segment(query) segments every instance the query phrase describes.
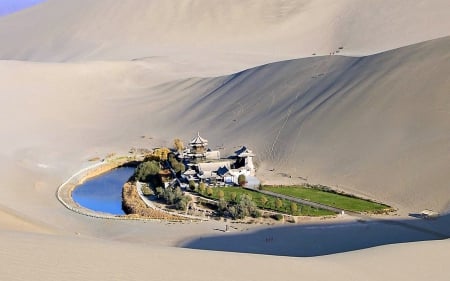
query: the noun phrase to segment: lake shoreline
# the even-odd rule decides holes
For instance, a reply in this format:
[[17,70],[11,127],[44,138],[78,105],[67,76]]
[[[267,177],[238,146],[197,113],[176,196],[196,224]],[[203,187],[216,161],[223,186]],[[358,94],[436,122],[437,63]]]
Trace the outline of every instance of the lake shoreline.
[[56,195],[57,199],[68,209],[75,212],[80,214],[98,218],[119,219],[123,219],[123,217],[94,211],[81,206],[75,202],[72,196],[73,191],[80,185],[84,183],[85,181],[101,175],[119,167],[126,165],[128,163],[132,163],[136,160],[125,157],[120,158],[108,159],[84,168],[80,170],[74,174],[65,182],[59,186]]

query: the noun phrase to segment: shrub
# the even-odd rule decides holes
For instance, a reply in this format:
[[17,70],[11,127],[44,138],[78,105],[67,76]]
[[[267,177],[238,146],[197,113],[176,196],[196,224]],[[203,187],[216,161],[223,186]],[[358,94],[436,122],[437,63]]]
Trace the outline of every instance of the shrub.
[[292,202],[291,201],[290,208],[291,214],[295,214],[298,210],[298,205],[296,203]]
[[276,198],[275,201],[275,206],[278,210],[279,209],[283,207],[283,202],[280,198]]
[[239,217],[237,207],[234,205],[228,207],[228,212],[229,212],[231,217],[235,219]]
[[275,214],[271,216],[272,218],[278,221],[282,220],[283,219],[283,215],[279,214]]
[[164,147],[160,148],[158,148],[154,149],[152,154],[159,159],[164,161],[168,159],[168,154],[169,156],[170,150],[168,148]]
[[263,196],[260,197],[260,201],[263,206],[265,206],[266,205],[268,201],[267,197],[263,195]]
[[220,213],[224,213],[227,209],[228,205],[225,199],[224,198],[220,198],[217,205],[218,209],[218,210]]
[[230,195],[231,202],[236,203],[237,203],[237,194],[236,192],[232,192]]
[[206,189],[206,187],[205,183],[201,182],[198,187],[199,191],[200,194],[204,194]]
[[182,151],[184,149],[184,145],[182,141],[178,138],[177,137],[174,141],[174,146],[177,151]]
[[194,181],[192,180],[190,180],[189,183],[189,189],[193,191],[197,190],[196,189],[196,185]]
[[206,190],[207,195],[210,196],[213,194],[213,189],[210,187],[209,186]]
[[182,163],[177,161],[176,163],[172,164],[172,167],[176,173],[181,173],[185,172],[185,165]]
[[143,195],[148,196],[150,196],[154,194],[151,188],[145,185],[144,186],[143,185],[141,189],[143,194]]
[[191,200],[192,199],[188,196],[182,195],[182,196],[175,204],[175,208],[179,210],[186,210],[188,205]]
[[167,204],[173,204],[176,209],[182,210],[186,210],[188,204],[191,199],[189,196],[184,195],[180,188],[178,187],[174,189],[172,188],[168,188],[164,189],[158,186],[157,191],[158,197],[164,199]]
[[246,176],[242,174],[241,173],[238,177],[238,185],[242,187],[243,186],[247,183],[246,178]]
[[169,160],[171,166],[176,173],[183,173],[185,170],[186,169],[184,164],[178,161],[172,153],[171,152],[168,156],[168,160]]
[[169,188],[166,188],[163,193],[163,197],[165,201],[169,204],[174,204],[176,199],[177,199],[176,194],[173,189]]
[[158,198],[163,198],[164,190],[163,188],[159,186],[160,187],[156,187],[156,194]]
[[218,194],[219,199],[223,199],[225,195],[223,191],[224,190],[220,190],[219,189]]
[[239,200],[237,204],[228,207],[228,211],[233,219],[242,219],[248,216],[256,217],[260,217],[262,215],[261,214],[256,205],[252,200],[251,196],[247,195],[248,194],[243,194]]
[[257,209],[256,209],[252,211],[250,215],[254,218],[260,218],[262,215],[261,211]]

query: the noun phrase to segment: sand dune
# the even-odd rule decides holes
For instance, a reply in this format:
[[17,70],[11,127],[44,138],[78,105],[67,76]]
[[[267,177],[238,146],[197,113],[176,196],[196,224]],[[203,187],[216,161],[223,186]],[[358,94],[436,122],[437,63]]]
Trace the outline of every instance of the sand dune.
[[[96,280],[100,279],[117,280],[140,280],[150,278],[154,280],[180,280],[180,274],[183,280],[249,280],[256,276],[260,279],[267,280],[283,277],[299,277],[320,280],[328,280],[332,271],[334,278],[342,276],[342,280],[379,280],[380,277],[397,279],[420,280],[431,278],[435,280],[446,280],[446,271],[441,262],[449,258],[448,252],[439,251],[444,247],[448,247],[448,241],[416,243],[413,248],[406,245],[397,245],[321,258],[310,258],[298,259],[281,257],[248,255],[180,249],[153,247],[122,242],[121,243],[91,239],[28,235],[2,232],[0,245],[3,249],[15,244],[15,249],[6,256],[0,256],[0,261],[10,267],[0,267],[0,275],[7,280],[28,280],[31,275],[33,280]],[[414,256],[419,266],[398,262],[407,256]],[[29,257],[25,262],[28,270],[23,270],[25,256]],[[433,259],[422,258],[432,256]]]
[[0,46],[0,59],[47,61],[126,60],[160,56],[170,57],[192,65],[204,64],[206,68],[222,66],[222,74],[274,61],[310,56],[314,53],[324,55],[344,47],[341,54],[353,56],[366,55],[449,35],[448,13],[449,4],[446,0],[424,1],[360,1],[354,0],[336,1],[285,0],[281,1],[210,1],[200,0],[158,1],[136,0],[129,1],[97,0],[65,1],[49,0],[36,6],[0,19],[0,38],[9,42]]
[[[231,76],[212,79],[191,79],[158,87],[161,93],[177,93],[178,107],[171,100],[167,104],[167,115],[174,120],[182,120],[173,126],[187,139],[190,131],[197,129],[208,134],[213,143],[235,145],[245,144],[252,145],[258,154],[261,167],[259,175],[270,178],[278,172],[284,172],[292,176],[291,183],[307,178],[310,182],[326,184],[388,202],[411,212],[431,208],[443,211],[449,201],[450,190],[447,184],[450,161],[449,155],[450,129],[449,117],[450,107],[448,74],[450,70],[449,57],[450,38],[445,38],[363,58],[354,58],[331,56],[282,62],[251,69]],[[275,168],[275,172],[268,172],[270,168]]]
[[[292,183],[307,177],[309,182],[326,184],[383,201],[399,208],[402,215],[428,208],[444,211],[449,209],[448,171],[450,167],[449,36],[448,1],[186,1],[102,0],[65,1],[49,0],[23,11],[0,18],[0,128],[3,136],[0,140],[0,279],[11,280],[140,280],[147,278],[162,280],[263,280],[300,277],[313,279],[360,280],[401,279],[416,280],[447,280],[445,267],[450,253],[448,240],[390,245],[369,249],[363,248],[390,243],[435,239],[437,235],[388,237],[393,232],[379,233],[376,224],[354,224],[369,236],[387,235],[374,242],[352,248],[351,243],[319,252],[328,254],[357,249],[364,250],[311,258],[294,258],[204,251],[172,248],[184,241],[197,241],[200,249],[210,241],[240,242],[239,238],[222,239],[224,222],[179,224],[100,220],[82,216],[65,209],[54,197],[58,185],[82,167],[89,165],[88,159],[113,152],[126,153],[130,147],[152,147],[171,144],[175,136],[187,140],[199,130],[209,140],[212,147],[225,145],[225,153],[242,144],[250,145],[258,155],[258,175],[265,181]],[[254,240],[240,250],[250,252],[268,230],[242,224],[234,233]],[[282,228],[283,245],[262,253],[281,253],[296,241]],[[448,217],[424,225],[443,234],[448,231]],[[325,223],[322,239],[333,237],[332,227]],[[342,47],[341,56],[324,56]],[[405,47],[409,44],[441,38]]]
[[[142,135],[154,136],[165,140],[167,146],[176,135],[188,140],[194,132],[201,130],[216,147],[226,143],[230,153],[235,145],[248,144],[256,150],[261,167],[258,174],[269,180],[280,171],[290,174],[292,183],[306,177],[310,182],[325,184],[387,202],[406,211],[415,212],[428,207],[442,211],[448,203],[447,171],[450,163],[448,151],[450,125],[448,121],[449,107],[449,37],[362,58],[329,56],[281,62],[251,69],[234,75],[210,79],[186,79],[154,86],[158,83],[185,76],[188,72],[165,76],[136,62],[123,63],[51,64],[16,62],[4,62],[0,70],[5,82],[1,91],[14,93],[15,99],[2,95],[4,133],[18,139],[12,144],[9,139],[2,140],[10,151],[38,144],[47,148],[71,145],[73,151],[80,146],[78,139],[85,139],[86,134],[91,135],[86,141],[94,147],[108,146],[112,139],[126,145],[126,141]],[[21,126],[7,126],[11,117]],[[277,169],[272,174],[267,171],[272,168]],[[54,142],[63,139],[65,144]]]

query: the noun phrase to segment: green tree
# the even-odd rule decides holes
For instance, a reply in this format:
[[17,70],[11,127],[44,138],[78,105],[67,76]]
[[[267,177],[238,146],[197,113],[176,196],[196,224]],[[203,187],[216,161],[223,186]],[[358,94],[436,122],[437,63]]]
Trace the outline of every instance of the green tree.
[[174,190],[175,197],[178,199],[182,197],[183,196],[183,192],[181,191],[180,187],[176,187]]
[[170,188],[166,188],[163,193],[163,197],[168,204],[173,204],[176,202],[177,196],[176,198],[176,193]]
[[184,149],[184,145],[182,141],[178,138],[177,137],[174,141],[174,146],[177,151],[182,151]]
[[198,190],[199,188],[199,192],[200,194],[204,194],[206,189],[206,187],[205,183],[201,182],[199,184]]
[[183,173],[185,170],[185,165],[182,163],[177,161],[173,165],[172,163],[172,167],[176,173]]
[[219,212],[222,213],[226,210],[227,210],[228,205],[225,199],[224,198],[220,198],[217,205]]
[[175,204],[175,207],[176,209],[186,211],[190,201],[191,201],[191,198],[188,196],[183,195],[181,198],[179,198]]
[[192,180],[190,180],[189,183],[189,188],[191,191],[195,191],[196,189],[196,185],[194,181]]
[[268,201],[267,197],[263,195],[263,196],[260,197],[260,201],[263,207],[265,207]]
[[238,210],[236,206],[234,205],[228,207],[228,211],[230,215],[233,219],[235,219],[239,218]]
[[165,147],[161,147],[163,148],[157,148],[153,150],[153,156],[154,156],[164,161],[168,159],[168,156],[171,150]]
[[252,196],[245,194],[243,194],[240,198],[238,203],[235,206],[231,206],[234,208],[229,208],[229,211],[233,218],[238,219],[242,219],[248,216],[257,217],[261,216],[261,214],[258,209],[256,205],[252,200]]
[[157,175],[160,171],[161,169],[158,161],[148,161],[140,164],[138,166],[135,173],[136,179],[140,181],[149,181],[151,177]]
[[164,193],[164,189],[163,188],[159,186],[160,187],[156,187],[156,194],[158,198],[162,198]]
[[241,173],[238,177],[238,185],[242,187],[243,186],[247,183],[246,178],[246,176],[242,174]]
[[298,210],[298,205],[296,203],[292,202],[291,201],[290,208],[291,214],[295,214]]
[[233,203],[237,203],[237,193],[236,192],[232,192],[230,195],[230,198]]
[[280,198],[276,198],[275,201],[275,206],[277,209],[281,209],[283,206],[283,202]]

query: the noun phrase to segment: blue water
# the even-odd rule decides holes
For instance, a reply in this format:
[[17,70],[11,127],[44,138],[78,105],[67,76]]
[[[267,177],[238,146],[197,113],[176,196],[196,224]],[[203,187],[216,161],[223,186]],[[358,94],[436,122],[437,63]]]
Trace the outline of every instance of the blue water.
[[130,167],[121,167],[89,180],[77,187],[72,193],[73,200],[81,206],[95,211],[117,215],[121,215],[125,214],[122,208],[122,188],[124,184],[134,173],[134,168]]

